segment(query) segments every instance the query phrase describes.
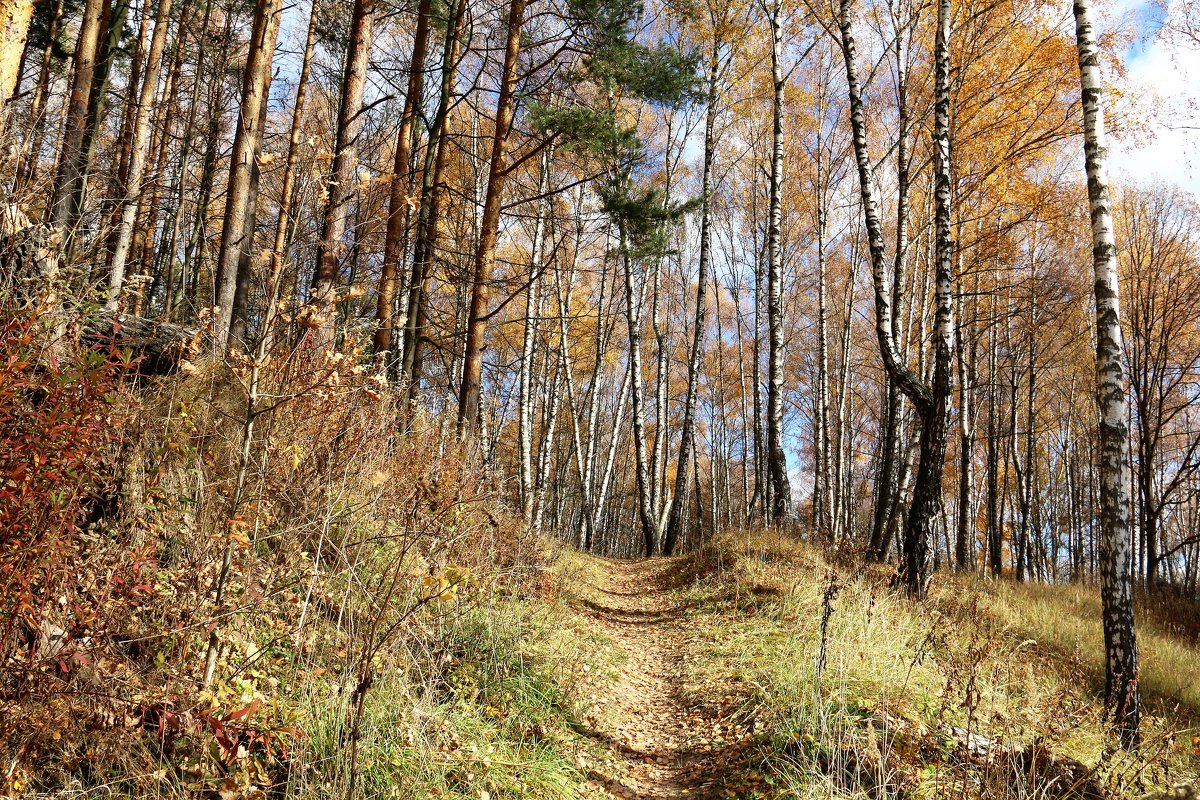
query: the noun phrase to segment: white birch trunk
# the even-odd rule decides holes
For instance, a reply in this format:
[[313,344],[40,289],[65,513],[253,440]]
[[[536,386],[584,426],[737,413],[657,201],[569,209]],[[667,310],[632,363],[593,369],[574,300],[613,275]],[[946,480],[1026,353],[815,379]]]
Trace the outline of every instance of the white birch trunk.
[[[533,500],[532,394],[532,376],[535,339],[540,320],[542,252],[546,210],[546,202],[539,201],[531,250],[530,281],[527,288],[520,377],[518,421],[520,490],[523,516],[527,529],[532,522]],[[539,197],[546,194],[549,175],[549,149],[543,152],[539,183]]]
[[781,0],[776,0],[770,12],[770,24],[772,44],[773,122],[773,136],[769,186],[768,271],[768,333],[767,464],[771,487],[770,520],[778,523],[791,514],[791,491],[782,439],[784,410],[783,387],[782,282],[783,274],[782,251],[782,188],[784,161],[783,111],[785,82],[782,61]]
[[1139,723],[1138,654],[1135,631],[1131,580],[1129,445],[1126,423],[1126,385],[1124,347],[1120,316],[1118,268],[1108,177],[1102,82],[1090,0],[1074,0],[1074,10],[1084,124],[1084,147],[1090,209],[1095,279],[1097,401],[1099,410],[1100,566],[1106,660],[1106,705],[1125,747],[1137,744]]

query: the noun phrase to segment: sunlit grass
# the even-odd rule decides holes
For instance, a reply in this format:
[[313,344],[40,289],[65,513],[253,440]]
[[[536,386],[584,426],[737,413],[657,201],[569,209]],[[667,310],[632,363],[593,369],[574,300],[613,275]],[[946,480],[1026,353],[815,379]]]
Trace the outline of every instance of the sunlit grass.
[[[565,798],[576,797],[587,776],[577,766],[576,754],[596,747],[575,733],[577,717],[587,708],[587,684],[610,669],[609,646],[551,591],[548,596],[490,594],[470,601],[460,613],[446,613],[424,650],[396,651],[378,665],[379,681],[369,691],[360,735],[357,784],[362,797],[377,798]],[[346,691],[323,675],[302,684],[296,693],[307,705],[304,746],[296,761],[305,767],[292,776],[292,792],[299,797],[335,796],[345,789],[346,733]]]
[[[1003,623],[1065,653],[1076,654],[1088,669],[1101,679],[1104,663],[1101,603],[1096,586],[1074,584],[1049,586],[1040,584],[1018,585],[1004,581],[996,582],[977,581],[974,588],[989,596],[988,611]],[[1200,649],[1194,641],[1189,643],[1167,632],[1153,615],[1146,613],[1146,601],[1139,603],[1137,628],[1141,667],[1140,687],[1150,705],[1168,711],[1178,703],[1186,715],[1200,717]],[[1183,613],[1200,614],[1200,607],[1194,606]]]
[[[745,709],[766,721],[759,758],[776,773],[781,797],[931,796],[1012,797],[1057,796],[1020,773],[1034,757],[1053,759],[1063,771],[1076,762],[1100,786],[1120,796],[1198,779],[1200,758],[1191,740],[1200,671],[1200,647],[1167,633],[1150,618],[1142,622],[1143,689],[1149,698],[1143,750],[1132,757],[1115,751],[1102,718],[1102,637],[1096,588],[1084,586],[1022,586],[1006,582],[938,575],[929,603],[918,605],[888,588],[886,571],[833,565],[813,549],[773,534],[741,534],[721,539],[713,552],[703,556],[713,574],[692,586],[694,642],[687,680],[696,694],[719,681],[737,681],[748,695]],[[962,744],[968,729],[994,747],[990,763],[969,763]]]

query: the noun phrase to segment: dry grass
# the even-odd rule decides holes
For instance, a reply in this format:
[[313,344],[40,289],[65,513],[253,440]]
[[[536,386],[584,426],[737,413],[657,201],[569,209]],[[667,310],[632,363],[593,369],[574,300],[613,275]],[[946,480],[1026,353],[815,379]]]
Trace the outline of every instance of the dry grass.
[[[742,714],[757,716],[768,733],[760,740],[758,758],[772,774],[780,797],[1008,797],[1131,796],[1200,778],[1200,753],[1195,749],[1193,716],[1200,649],[1143,616],[1144,687],[1150,699],[1143,747],[1136,755],[1116,752],[1104,726],[1095,679],[1102,655],[1097,603],[1086,586],[1035,587],[939,576],[928,604],[919,607],[888,588],[886,571],[832,566],[811,548],[778,536],[758,533],[727,536],[697,560],[702,577],[688,590],[695,609],[694,658],[688,661],[692,691],[701,698],[721,681],[741,683],[747,698]],[[977,751],[987,744],[989,756],[966,747],[970,735]]]
[[[113,505],[82,534],[65,601],[43,612],[70,635],[52,654],[34,636],[13,645],[0,667],[0,796],[314,797],[365,796],[569,796],[579,781],[570,726],[578,677],[572,673],[577,652],[594,646],[554,598],[548,565],[555,551],[527,536],[499,502],[500,492],[448,436],[437,418],[402,419],[393,392],[364,370],[355,354],[321,358],[301,351],[279,355],[262,367],[263,401],[244,457],[246,363],[201,363],[185,374],[139,388],[142,416],[123,430],[119,456],[100,464],[118,491]],[[218,646],[212,685],[202,681],[210,631]],[[224,599],[214,592],[225,553],[231,555]],[[245,489],[235,504],[239,474]]]
[[[1096,682],[1102,681],[1103,665],[1101,606],[1097,588],[1089,585],[1018,585],[1007,582],[964,580],[955,583],[988,598],[987,610],[1002,625],[1059,652],[1079,659]],[[1200,721],[1200,643],[1185,627],[1189,619],[1194,626],[1200,620],[1200,604],[1172,597],[1140,595],[1137,604],[1138,641],[1142,665],[1140,685],[1146,702],[1156,713]]]

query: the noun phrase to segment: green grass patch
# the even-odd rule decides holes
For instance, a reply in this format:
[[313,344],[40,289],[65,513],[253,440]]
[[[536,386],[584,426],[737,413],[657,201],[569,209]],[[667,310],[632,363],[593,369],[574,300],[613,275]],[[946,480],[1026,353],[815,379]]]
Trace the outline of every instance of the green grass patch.
[[1143,688],[1152,699],[1144,722],[1145,744],[1135,755],[1116,751],[1101,718],[1103,710],[1094,678],[1103,652],[1095,587],[1031,586],[938,576],[930,601],[920,606],[888,588],[886,572],[835,567],[804,545],[769,535],[741,535],[720,540],[713,551],[695,558],[707,565],[685,592],[693,609],[691,655],[686,661],[688,690],[700,699],[732,684],[746,697],[740,714],[757,718],[756,752],[748,761],[771,773],[774,788],[762,787],[758,796],[818,798],[885,797],[1058,797],[1093,786],[1113,796],[1136,796],[1200,778],[1200,755],[1192,738],[1200,649],[1150,620],[1142,625]]

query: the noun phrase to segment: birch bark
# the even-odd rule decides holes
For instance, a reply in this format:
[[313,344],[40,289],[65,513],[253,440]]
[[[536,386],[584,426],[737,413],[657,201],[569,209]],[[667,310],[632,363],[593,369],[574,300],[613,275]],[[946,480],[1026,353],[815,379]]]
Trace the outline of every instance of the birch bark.
[[[711,252],[711,239],[710,198],[715,142],[715,128],[717,113],[717,85],[720,67],[718,30],[714,26],[707,73],[707,108],[705,122],[701,193],[699,257],[694,328],[688,364],[688,373],[679,457],[675,477],[675,484],[662,546],[664,556],[672,555],[682,527],[683,503],[688,469],[692,456],[692,434],[694,426],[699,375],[703,351],[707,309],[707,289]],[[712,502],[716,502],[715,491]]]
[[783,370],[784,366],[782,290],[783,267],[782,258],[782,189],[784,158],[783,109],[785,83],[782,63],[781,0],[775,0],[770,13],[772,48],[773,114],[773,138],[769,185],[768,270],[768,321],[767,464],[771,488],[770,521],[781,522],[791,514],[791,490],[783,444]]
[[1118,266],[1108,178],[1103,93],[1091,0],[1074,0],[1074,11],[1084,126],[1084,148],[1093,245],[1093,264],[1095,273],[1097,402],[1099,411],[1100,567],[1106,661],[1105,703],[1125,747],[1135,746],[1139,736],[1139,668],[1133,609],[1130,552],[1130,493],[1125,362],[1120,313]]

